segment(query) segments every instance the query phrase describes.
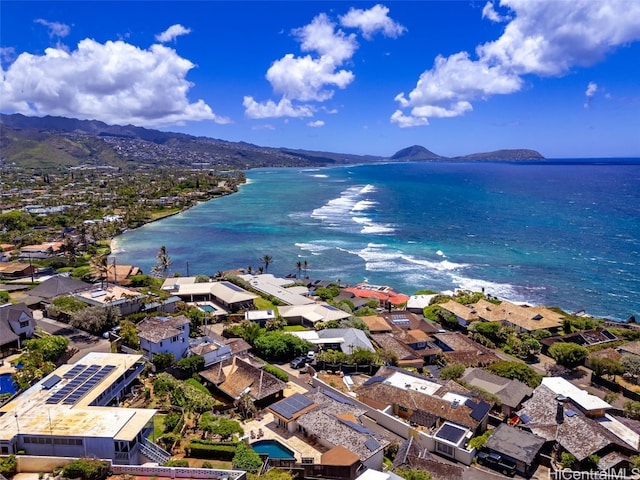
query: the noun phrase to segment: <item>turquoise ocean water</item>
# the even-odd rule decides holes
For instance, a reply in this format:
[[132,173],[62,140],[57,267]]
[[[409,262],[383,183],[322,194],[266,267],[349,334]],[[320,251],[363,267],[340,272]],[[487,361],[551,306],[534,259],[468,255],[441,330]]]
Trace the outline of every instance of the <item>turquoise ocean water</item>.
[[238,193],[202,204],[183,213],[125,233],[114,241],[114,250],[118,263],[134,263],[149,273],[159,247],[164,244],[173,260],[172,272],[212,275],[221,270],[263,266],[262,256],[273,256],[268,272],[280,275],[297,274],[296,262],[307,260],[309,277],[351,283],[362,281],[393,286],[398,291],[410,294],[420,289],[449,290],[460,288],[479,290],[510,300],[560,306],[569,311],[585,310],[590,314],[623,320],[632,315],[640,318],[640,160],[575,160],[538,163],[414,163],[349,166],[314,169],[260,169],[247,172],[248,181]]

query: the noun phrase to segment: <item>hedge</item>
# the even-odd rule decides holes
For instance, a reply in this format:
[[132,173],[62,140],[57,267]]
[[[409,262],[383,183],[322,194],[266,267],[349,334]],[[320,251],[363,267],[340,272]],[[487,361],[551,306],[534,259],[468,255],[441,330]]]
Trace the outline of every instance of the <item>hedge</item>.
[[286,372],[279,368],[270,364],[266,364],[262,367],[264,371],[271,374],[277,378],[285,382],[289,382],[289,378]]
[[231,444],[223,445],[219,444],[215,445],[211,445],[198,443],[191,443],[184,447],[186,455],[190,457],[203,458],[226,461],[232,461],[237,449],[237,444]]

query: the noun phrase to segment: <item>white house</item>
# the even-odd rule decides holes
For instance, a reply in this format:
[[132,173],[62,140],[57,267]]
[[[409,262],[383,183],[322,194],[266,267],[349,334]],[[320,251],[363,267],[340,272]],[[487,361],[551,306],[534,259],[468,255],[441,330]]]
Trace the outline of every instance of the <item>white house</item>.
[[166,317],[158,316],[145,319],[137,326],[138,334],[140,341],[140,347],[144,355],[147,359],[152,360],[154,355],[160,353],[171,353],[178,360],[185,356],[189,348],[190,321],[185,315],[180,315],[175,317]]

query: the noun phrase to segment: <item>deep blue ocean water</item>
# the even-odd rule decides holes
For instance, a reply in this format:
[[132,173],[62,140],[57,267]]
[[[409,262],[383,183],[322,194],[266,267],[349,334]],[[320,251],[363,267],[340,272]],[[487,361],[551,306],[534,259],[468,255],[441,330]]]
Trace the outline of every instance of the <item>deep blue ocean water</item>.
[[622,320],[632,315],[640,316],[640,160],[574,161],[533,163],[407,163],[333,167],[318,169],[263,169],[247,171],[248,181],[238,193],[199,205],[183,213],[123,234],[113,242],[118,263],[134,263],[150,273],[159,247],[165,245],[173,261],[172,272],[212,275],[221,270],[263,266],[261,259],[265,254],[273,257],[268,271],[277,275],[295,274],[297,261],[308,261],[308,277],[352,283],[363,281],[391,286],[408,295],[422,288],[443,291],[461,288],[480,290],[513,301],[525,301]]

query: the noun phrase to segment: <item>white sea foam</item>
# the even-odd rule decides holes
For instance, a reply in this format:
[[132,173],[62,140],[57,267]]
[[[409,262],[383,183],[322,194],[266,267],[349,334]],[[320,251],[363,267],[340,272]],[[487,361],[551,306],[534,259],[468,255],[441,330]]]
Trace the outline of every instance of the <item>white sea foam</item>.
[[328,175],[324,174],[315,174],[313,175],[312,176],[312,177],[317,178],[328,178]]
[[395,230],[392,226],[388,225],[376,224],[367,224],[361,231],[361,233],[366,234],[391,234],[395,232]]
[[377,204],[378,203],[373,201],[367,200],[361,200],[356,203],[351,210],[352,212],[356,212],[366,210],[371,208]]
[[299,248],[304,251],[308,251],[314,255],[319,255],[320,252],[332,249],[334,247],[317,242],[312,242],[308,243],[295,243],[295,246]]

